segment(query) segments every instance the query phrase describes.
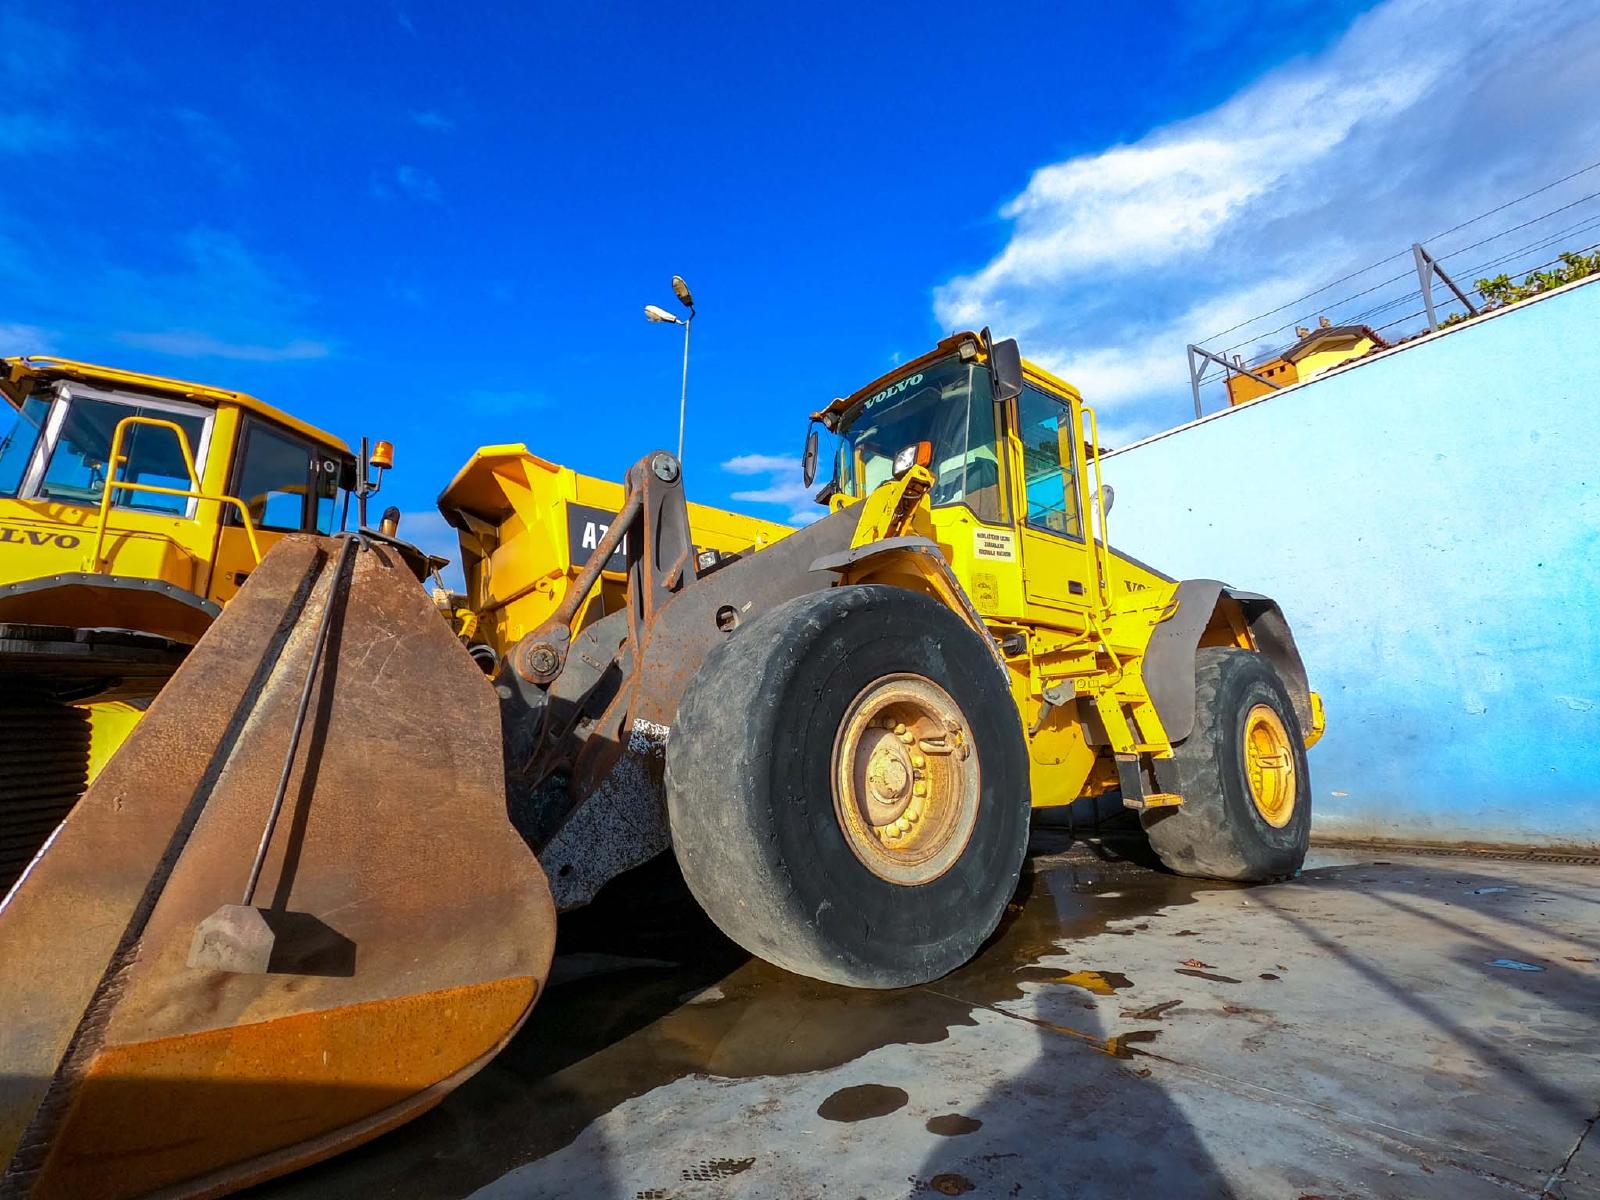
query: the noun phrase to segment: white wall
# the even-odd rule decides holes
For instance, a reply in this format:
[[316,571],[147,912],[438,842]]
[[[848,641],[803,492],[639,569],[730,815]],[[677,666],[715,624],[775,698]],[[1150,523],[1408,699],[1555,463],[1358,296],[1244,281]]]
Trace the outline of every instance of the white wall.
[[1284,608],[1328,713],[1328,733],[1311,755],[1317,829],[1325,835],[1600,847],[1600,285],[1599,280],[1565,290],[1108,455],[1103,470],[1117,492],[1110,527],[1113,544],[1178,577],[1209,576],[1276,597]]

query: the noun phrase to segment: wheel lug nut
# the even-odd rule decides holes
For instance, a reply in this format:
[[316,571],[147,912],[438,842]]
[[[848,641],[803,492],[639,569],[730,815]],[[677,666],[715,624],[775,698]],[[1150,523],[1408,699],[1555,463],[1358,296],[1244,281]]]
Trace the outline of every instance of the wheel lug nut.
[[907,727],[904,723],[897,722],[893,724],[893,731],[897,734],[905,734]]
[[918,780],[913,786],[913,794],[917,797],[925,797],[928,792],[928,787],[926,781]]
[[902,834],[910,830],[911,822],[907,817],[901,816],[895,823],[895,828]]
[[911,757],[911,765],[916,770],[922,770],[926,765],[926,758],[920,754],[913,754]]

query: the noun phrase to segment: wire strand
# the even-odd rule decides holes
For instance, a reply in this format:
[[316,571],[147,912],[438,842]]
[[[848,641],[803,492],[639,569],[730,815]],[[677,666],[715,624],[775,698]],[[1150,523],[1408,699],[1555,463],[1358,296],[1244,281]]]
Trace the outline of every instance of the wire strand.
[[[1408,251],[1399,251],[1355,271],[1349,273],[1302,296],[1240,322],[1228,328],[1208,336],[1195,344],[1202,345],[1252,324],[1257,321],[1295,306],[1336,286],[1404,256]],[[1505,202],[1425,239],[1424,242],[1435,242],[1504,210],[1600,167],[1600,159],[1560,178]],[[1512,232],[1574,205],[1566,205],[1505,232]],[[1260,337],[1266,337],[1285,328],[1293,326],[1297,322],[1291,322]],[[1229,351],[1252,340],[1260,340],[1253,338],[1229,348]],[[1470,249],[1484,242],[1480,242],[1461,249]],[[1583,199],[1592,198],[1600,193],[1595,193]],[[1373,290],[1384,285],[1374,285]],[[1584,202],[1580,200],[1572,202],[1575,204]],[[1463,251],[1451,251],[1452,255]],[[1353,297],[1347,297],[1342,303]]]

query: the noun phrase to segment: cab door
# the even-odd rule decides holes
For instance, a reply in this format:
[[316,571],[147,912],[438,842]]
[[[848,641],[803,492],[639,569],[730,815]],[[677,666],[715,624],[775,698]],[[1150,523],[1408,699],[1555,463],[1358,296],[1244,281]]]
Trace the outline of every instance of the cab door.
[[1086,612],[1093,593],[1093,561],[1085,535],[1080,479],[1081,453],[1072,404],[1027,382],[1014,404],[1016,436],[1021,448],[1021,506],[1019,526],[1023,553],[1024,591],[1029,602],[1075,612]]
[[[332,533],[339,518],[336,508],[340,470],[336,456],[308,440],[255,416],[243,414],[227,491],[245,504],[254,525],[262,556],[287,532]],[[209,597],[222,604],[231,599],[257,564],[237,509],[226,505],[222,515]]]

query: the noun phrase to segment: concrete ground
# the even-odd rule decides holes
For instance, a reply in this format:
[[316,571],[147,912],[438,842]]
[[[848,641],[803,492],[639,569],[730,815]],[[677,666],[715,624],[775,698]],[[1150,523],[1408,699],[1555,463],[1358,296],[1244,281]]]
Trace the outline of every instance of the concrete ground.
[[428,1116],[361,1149],[259,1191],[274,1197],[402,1196],[688,1200],[717,1197],[1284,1197],[1515,1197],[1600,1198],[1600,870],[1591,866],[1385,852],[1319,852],[1297,880],[1253,889],[1175,879],[1052,829],[1036,829],[1030,871],[1002,929],[973,963],[937,983],[893,993],[856,992],[796,978],[746,956],[719,938],[658,866],[565,924],[554,985],[505,1054]]

